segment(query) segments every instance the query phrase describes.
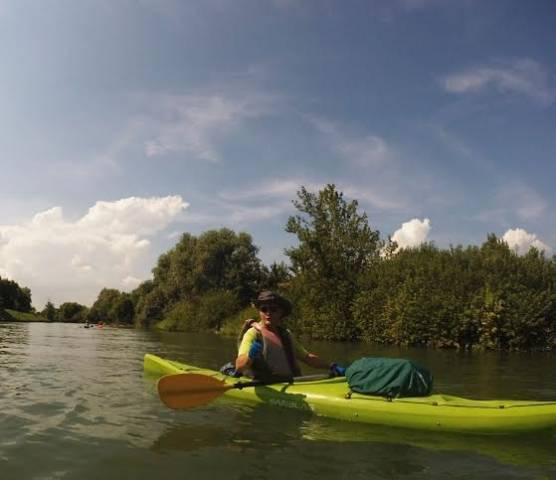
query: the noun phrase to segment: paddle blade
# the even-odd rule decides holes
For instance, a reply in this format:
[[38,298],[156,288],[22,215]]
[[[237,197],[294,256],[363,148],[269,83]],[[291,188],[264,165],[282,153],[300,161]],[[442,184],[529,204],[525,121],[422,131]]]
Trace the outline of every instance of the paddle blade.
[[233,385],[227,385],[224,381],[206,375],[190,373],[192,374],[176,374],[164,376],[157,381],[157,388],[160,398],[165,405],[173,409],[184,409],[191,408],[209,403],[225,392],[233,387]]

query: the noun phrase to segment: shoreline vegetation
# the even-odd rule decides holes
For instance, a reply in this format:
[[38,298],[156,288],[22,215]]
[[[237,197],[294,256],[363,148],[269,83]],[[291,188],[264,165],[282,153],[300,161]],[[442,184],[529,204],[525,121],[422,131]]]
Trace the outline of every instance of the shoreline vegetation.
[[5,322],[48,322],[48,320],[40,314],[33,312],[23,312],[15,310],[9,309],[4,309],[0,308],[0,321]]
[[403,249],[370,227],[366,214],[359,212],[357,200],[347,202],[333,184],[313,194],[301,186],[294,204],[298,213],[288,219],[285,230],[298,238],[297,246],[284,250],[290,262],[263,265],[250,235],[224,228],[205,232],[197,237],[185,232],[174,247],[160,256],[153,270],[153,278],[142,283],[130,293],[104,288],[90,308],[75,302],[65,302],[57,308],[49,301],[39,314],[31,308],[31,291],[10,280],[0,279],[0,321],[35,321],[93,323],[170,331],[214,331],[224,335],[236,335],[245,319],[257,317],[251,301],[261,289],[275,289],[291,299],[295,306],[288,323],[298,335],[333,341],[358,341],[393,345],[509,351],[556,351],[556,256],[549,258],[535,248],[520,256],[494,234],[489,234],[482,245],[441,249],[430,243]]

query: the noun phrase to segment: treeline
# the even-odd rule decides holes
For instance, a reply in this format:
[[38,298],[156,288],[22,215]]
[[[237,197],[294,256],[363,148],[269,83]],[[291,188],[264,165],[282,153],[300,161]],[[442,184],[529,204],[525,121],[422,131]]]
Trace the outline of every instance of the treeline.
[[266,268],[258,257],[258,250],[248,234],[225,229],[208,231],[198,236],[185,233],[173,248],[159,257],[151,278],[130,293],[104,288],[90,309],[74,304],[64,304],[50,312],[58,321],[85,321],[127,324],[139,327],[189,331],[215,330],[236,332],[240,321],[255,313],[249,305],[260,289],[278,289],[294,302],[294,310],[288,321],[296,333],[327,340],[376,342],[386,344],[468,349],[527,350],[537,349],[550,350],[556,348],[556,257],[549,258],[533,248],[521,257],[493,234],[480,246],[438,248],[431,243],[403,250],[370,226],[366,215],[359,211],[357,201],[347,202],[333,184],[316,193],[311,193],[302,187],[294,204],[298,213],[287,220],[286,231],[297,237],[297,245],[285,251],[290,265],[276,264]]
[[494,235],[489,235],[483,245],[440,249],[429,243],[410,249],[401,249],[370,226],[366,215],[358,210],[358,201],[347,202],[332,184],[317,193],[311,193],[302,187],[294,204],[298,212],[288,220],[285,230],[297,237],[297,245],[285,251],[291,264],[275,264],[268,268],[259,261],[257,248],[248,234],[224,229],[205,232],[197,237],[186,233],[171,250],[161,255],[153,271],[153,279],[145,282],[130,294],[104,289],[86,316],[90,319],[133,324],[137,326],[186,331],[219,330],[236,331],[241,320],[254,313],[249,307],[251,301],[262,288],[278,289],[294,302],[296,308],[288,321],[297,333],[328,340],[377,342],[387,344],[469,349],[477,348],[507,350],[553,349],[556,345],[556,260],[532,248],[526,256],[519,256]]
[[19,286],[19,284],[11,280],[0,278],[0,309],[10,309],[22,312],[32,312],[31,293],[29,288]]

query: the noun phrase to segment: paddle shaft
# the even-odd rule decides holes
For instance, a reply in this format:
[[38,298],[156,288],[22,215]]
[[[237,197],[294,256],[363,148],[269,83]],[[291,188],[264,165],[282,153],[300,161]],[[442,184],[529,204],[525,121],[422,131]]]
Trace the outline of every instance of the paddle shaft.
[[266,386],[271,385],[286,383],[290,384],[304,382],[327,379],[332,377],[334,375],[328,374],[315,374],[311,375],[296,377],[289,377],[279,378],[267,381],[254,380],[247,382],[238,382],[228,387],[232,388],[241,389],[248,387]]
[[176,409],[180,409],[189,408],[209,403],[227,391],[233,389],[241,389],[249,387],[256,387],[280,384],[289,384],[329,378],[333,375],[327,374],[321,374],[298,377],[280,378],[276,378],[267,381],[257,380],[227,384],[224,380],[200,374],[190,373],[192,374],[185,373],[163,376],[157,383],[157,388],[160,398],[166,406]]

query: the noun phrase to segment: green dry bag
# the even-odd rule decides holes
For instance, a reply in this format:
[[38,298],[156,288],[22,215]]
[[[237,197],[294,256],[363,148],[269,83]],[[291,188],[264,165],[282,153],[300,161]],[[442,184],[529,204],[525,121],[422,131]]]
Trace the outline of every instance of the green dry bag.
[[358,393],[381,396],[389,398],[426,396],[431,394],[433,386],[433,377],[428,370],[412,361],[405,359],[394,358],[364,357],[352,363],[346,370],[346,379],[351,390]]

